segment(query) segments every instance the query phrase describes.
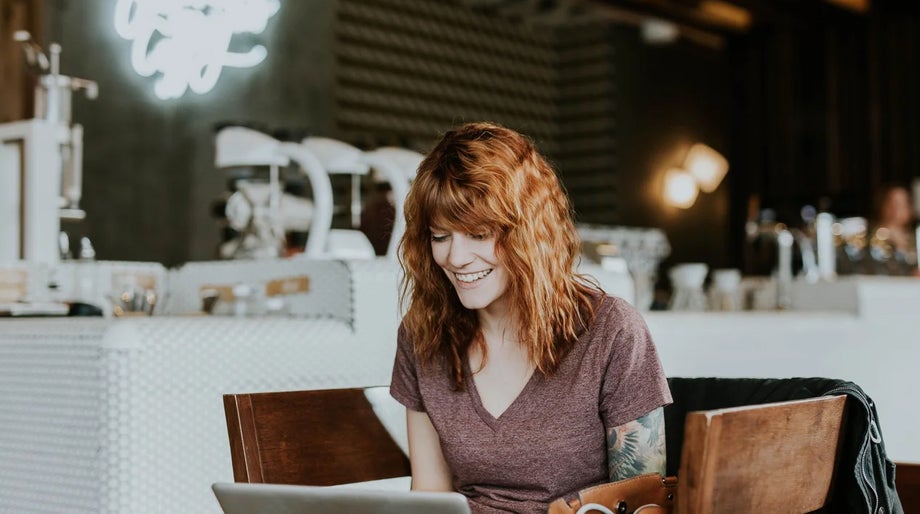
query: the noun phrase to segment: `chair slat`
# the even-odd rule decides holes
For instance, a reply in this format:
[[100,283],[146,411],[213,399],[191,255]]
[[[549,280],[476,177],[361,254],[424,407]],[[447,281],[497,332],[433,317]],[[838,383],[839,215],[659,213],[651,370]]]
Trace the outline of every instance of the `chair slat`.
[[223,395],[235,481],[309,485],[332,485],[405,476],[411,474],[408,459],[380,422],[361,388]]
[[685,424],[685,434],[679,475],[678,511],[682,514],[708,514],[720,512],[750,513],[761,512],[811,512],[825,505],[831,490],[836,460],[840,448],[846,396],[842,395],[787,402],[688,413]]

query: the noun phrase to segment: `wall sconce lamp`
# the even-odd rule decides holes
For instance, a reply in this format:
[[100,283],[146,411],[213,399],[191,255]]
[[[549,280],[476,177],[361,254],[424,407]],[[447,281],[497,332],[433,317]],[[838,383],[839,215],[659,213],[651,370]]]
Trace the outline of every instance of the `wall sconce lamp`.
[[716,189],[726,175],[729,165],[727,159],[714,149],[702,143],[697,143],[692,146],[685,161],[685,167],[696,180],[700,188],[703,192],[710,193]]
[[664,182],[664,198],[667,203],[676,207],[686,209],[693,205],[700,191],[708,193],[715,191],[727,173],[729,165],[727,159],[718,152],[705,144],[697,143],[692,146],[685,159],[683,168],[676,167],[668,170],[665,175]]
[[668,203],[676,207],[686,209],[693,205],[698,195],[699,188],[693,176],[686,171],[680,168],[670,168],[665,175],[665,187],[664,191],[665,199]]

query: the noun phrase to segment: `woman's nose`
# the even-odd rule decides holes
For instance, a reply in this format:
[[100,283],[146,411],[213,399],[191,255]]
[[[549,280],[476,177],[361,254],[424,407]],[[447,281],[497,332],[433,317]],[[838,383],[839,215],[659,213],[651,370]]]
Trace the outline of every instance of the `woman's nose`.
[[448,255],[448,262],[451,267],[456,268],[461,268],[473,261],[473,256],[468,238],[461,234],[456,234],[451,237],[450,247]]

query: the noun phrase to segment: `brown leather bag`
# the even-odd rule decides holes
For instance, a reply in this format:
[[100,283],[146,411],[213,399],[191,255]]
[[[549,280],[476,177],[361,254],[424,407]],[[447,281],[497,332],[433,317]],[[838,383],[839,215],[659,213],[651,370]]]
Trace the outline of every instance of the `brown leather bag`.
[[657,473],[650,473],[614,482],[607,483],[580,490],[576,499],[566,502],[564,498],[559,498],[549,505],[548,514],[583,514],[587,513],[640,514],[672,514],[677,488],[677,477],[663,477]]

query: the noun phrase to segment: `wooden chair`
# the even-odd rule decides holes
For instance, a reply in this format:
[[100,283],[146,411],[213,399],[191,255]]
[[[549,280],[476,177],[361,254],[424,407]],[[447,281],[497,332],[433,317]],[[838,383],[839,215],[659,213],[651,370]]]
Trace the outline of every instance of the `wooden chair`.
[[846,396],[841,395],[786,402],[691,412],[686,417],[680,465],[676,512],[681,514],[744,513],[764,513],[768,512],[805,513],[820,509],[828,502],[840,447]]
[[920,512],[920,464],[898,463],[896,470],[896,484],[897,490],[903,509],[904,513],[916,513]]
[[[680,465],[676,513],[687,514],[786,512],[811,512],[826,505],[833,482],[842,429],[846,396],[827,396],[804,400],[689,412],[686,417]],[[361,388],[223,395],[235,481],[312,485],[333,485],[411,475],[408,459],[383,426]]]
[[362,388],[240,394],[228,394],[223,396],[235,482],[311,485],[333,485],[397,477],[410,475],[409,461],[375,414]]

